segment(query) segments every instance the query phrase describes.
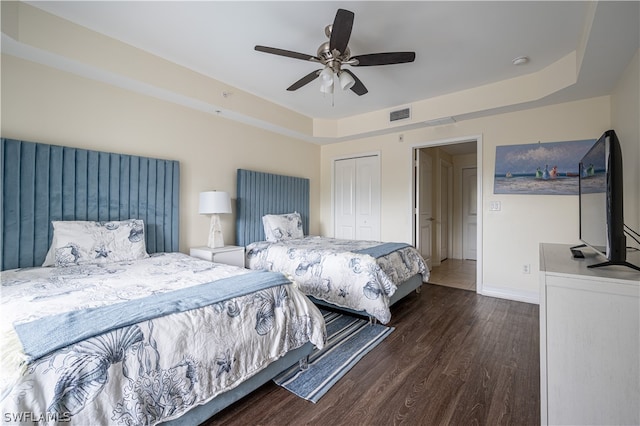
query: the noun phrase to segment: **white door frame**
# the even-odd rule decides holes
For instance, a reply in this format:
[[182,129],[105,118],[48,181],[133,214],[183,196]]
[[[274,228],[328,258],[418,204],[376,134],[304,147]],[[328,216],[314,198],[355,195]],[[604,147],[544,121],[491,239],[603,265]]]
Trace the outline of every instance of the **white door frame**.
[[483,146],[482,135],[471,136],[429,141],[413,144],[411,146],[411,169],[412,177],[411,181],[412,189],[412,195],[409,208],[411,224],[413,245],[416,245],[415,236],[416,219],[414,210],[416,189],[415,186],[415,167],[413,167],[416,149],[441,146],[469,142],[476,142],[477,191],[477,209],[478,213],[477,224],[477,242],[476,279],[476,292],[483,295],[483,251],[482,253],[483,241],[482,236],[483,210],[482,206],[483,202],[482,187],[483,167],[482,160]]

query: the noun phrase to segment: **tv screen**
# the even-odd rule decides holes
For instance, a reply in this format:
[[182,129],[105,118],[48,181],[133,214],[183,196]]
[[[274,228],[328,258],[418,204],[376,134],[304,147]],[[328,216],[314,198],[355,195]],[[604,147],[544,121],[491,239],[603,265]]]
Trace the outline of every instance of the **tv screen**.
[[598,253],[607,258],[608,261],[588,266],[593,267],[611,265],[623,265],[638,269],[638,267],[626,262],[626,238],[624,234],[623,195],[622,153],[618,138],[613,130],[608,130],[600,137],[580,161],[579,168],[579,190],[580,240]]
[[607,185],[606,178],[607,170],[606,163],[608,144],[605,138],[600,138],[581,160],[579,168],[580,172],[579,182],[580,206],[580,240],[604,256],[607,256],[607,247],[608,243],[606,214],[607,210]]

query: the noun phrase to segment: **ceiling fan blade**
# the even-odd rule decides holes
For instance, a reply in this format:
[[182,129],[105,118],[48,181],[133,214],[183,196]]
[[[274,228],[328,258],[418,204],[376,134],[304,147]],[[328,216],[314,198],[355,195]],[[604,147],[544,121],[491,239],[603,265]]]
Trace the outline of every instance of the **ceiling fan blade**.
[[349,70],[345,69],[341,70],[351,75],[355,81],[355,84],[351,87],[350,91],[351,90],[358,95],[361,96],[369,92],[368,91],[368,90],[359,79],[358,77]]
[[387,53],[379,53],[360,55],[350,58],[357,60],[358,64],[350,64],[353,66],[367,66],[386,65],[413,62],[415,59],[415,52],[391,52]]
[[311,61],[320,62],[319,58],[315,56],[296,52],[287,50],[270,47],[258,45],[256,45],[254,50],[267,53],[298,59]]
[[346,51],[352,30],[354,18],[354,13],[344,9],[338,9],[332,27],[329,45],[331,51],[338,50],[342,54]]
[[286,89],[289,91],[294,91],[300,88],[314,80],[319,76],[322,69],[320,69],[312,72],[303,77],[299,80],[294,83],[289,87]]

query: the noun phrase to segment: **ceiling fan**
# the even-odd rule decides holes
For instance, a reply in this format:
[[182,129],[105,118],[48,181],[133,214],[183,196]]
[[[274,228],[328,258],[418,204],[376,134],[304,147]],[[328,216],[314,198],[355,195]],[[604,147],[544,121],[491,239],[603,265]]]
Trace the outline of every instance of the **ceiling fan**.
[[354,13],[344,9],[338,9],[333,24],[325,27],[325,33],[329,40],[320,45],[315,56],[282,49],[258,45],[255,46],[255,50],[267,53],[314,62],[322,64],[324,68],[316,70],[303,77],[286,89],[293,92],[320,77],[322,78],[321,91],[325,93],[333,93],[334,80],[336,75],[343,91],[349,89],[361,97],[369,91],[358,78],[350,70],[341,68],[346,65],[353,66],[367,66],[386,65],[413,62],[415,58],[415,52],[398,52],[376,53],[352,56],[348,44],[352,30],[354,18]]

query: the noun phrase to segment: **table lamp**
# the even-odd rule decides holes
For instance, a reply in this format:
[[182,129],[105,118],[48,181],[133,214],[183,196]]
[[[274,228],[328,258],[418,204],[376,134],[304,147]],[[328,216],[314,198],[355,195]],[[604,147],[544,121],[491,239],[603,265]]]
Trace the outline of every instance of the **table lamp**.
[[223,247],[224,245],[222,229],[219,214],[225,214],[232,213],[230,196],[227,192],[221,191],[206,191],[200,193],[199,200],[199,214],[211,214],[210,231],[209,229],[208,247],[213,248]]

